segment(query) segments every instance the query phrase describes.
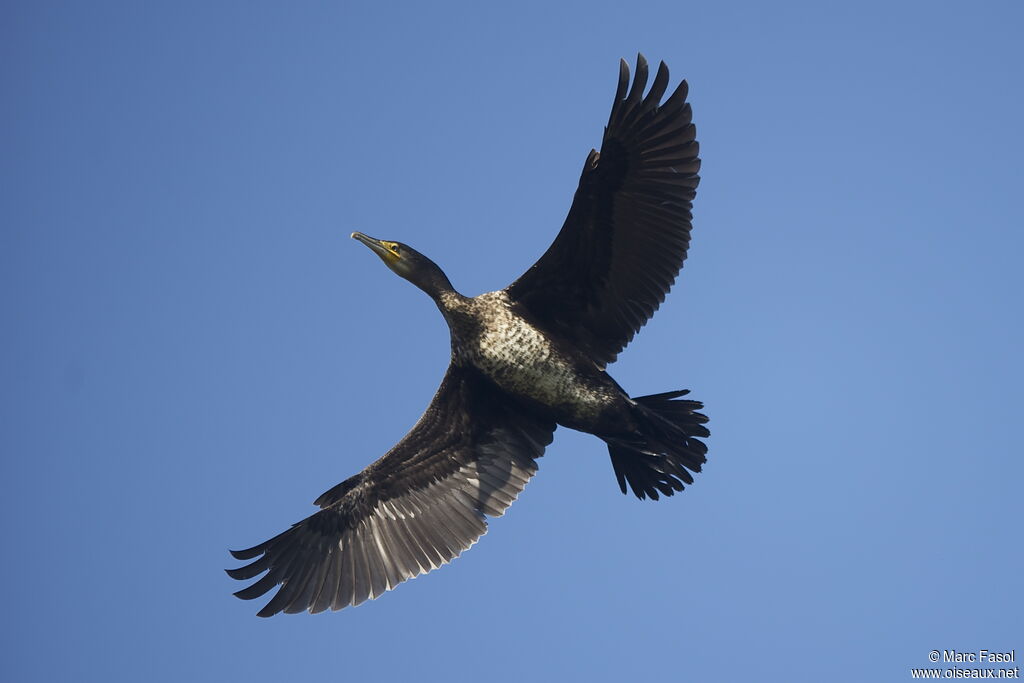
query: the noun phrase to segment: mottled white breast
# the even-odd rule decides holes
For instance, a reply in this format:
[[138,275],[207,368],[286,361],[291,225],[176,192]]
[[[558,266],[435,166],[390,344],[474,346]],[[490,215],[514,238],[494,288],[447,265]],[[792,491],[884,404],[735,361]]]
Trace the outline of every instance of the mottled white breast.
[[569,359],[565,358],[542,332],[512,311],[506,294],[502,291],[484,294],[473,299],[471,304],[481,327],[474,339],[466,340],[462,351],[472,363],[490,377],[505,390],[528,397],[550,406],[568,409],[574,414],[595,415],[602,407],[603,394],[596,388],[584,384]]

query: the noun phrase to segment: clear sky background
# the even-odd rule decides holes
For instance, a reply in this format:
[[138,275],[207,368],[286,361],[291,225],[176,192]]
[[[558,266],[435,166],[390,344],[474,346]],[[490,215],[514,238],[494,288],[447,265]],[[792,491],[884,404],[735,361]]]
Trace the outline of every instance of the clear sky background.
[[[1022,328],[1024,6],[1018,2],[836,3],[270,3],[5,2],[0,9],[0,228],[0,461],[3,604],[0,679],[13,681],[420,680],[901,681],[935,649],[1024,651],[1022,504]],[[429,401],[448,363],[448,331],[432,303],[347,236],[353,230],[407,242],[435,259],[465,295],[502,288],[534,262],[560,228],[588,150],[600,144],[620,60],[639,51],[688,81],[704,160],[690,259],[667,302],[611,371],[634,395],[690,387],[711,418],[710,463],[695,485],[669,501],[643,502],[619,494],[603,443],[560,429],[529,488],[479,544],[454,563],[353,610],[261,620],[221,569],[237,565],[226,551],[260,542],[310,513],[314,497],[376,459],[406,432]]]

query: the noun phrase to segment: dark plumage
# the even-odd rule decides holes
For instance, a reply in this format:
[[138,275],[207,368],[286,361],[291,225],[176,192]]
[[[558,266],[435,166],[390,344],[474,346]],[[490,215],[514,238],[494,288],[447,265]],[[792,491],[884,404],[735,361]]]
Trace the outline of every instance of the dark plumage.
[[440,268],[410,247],[353,233],[392,269],[431,296],[450,325],[452,341],[452,362],[434,399],[414,428],[380,460],[320,496],[314,503],[323,509],[276,537],[233,556],[251,563],[227,573],[240,581],[265,575],[235,595],[249,600],[281,587],[258,615],[343,608],[378,596],[401,582],[442,565],[472,545],[486,530],[485,516],[500,516],[524,488],[558,424],[597,435],[607,443],[621,491],[653,499],[682,490],[705,461],[706,446],[698,439],[708,435],[700,402],[682,399],[685,390],[631,399],[604,370],[659,307],[686,258],[699,161],[685,81],[662,103],[670,75],[663,62],[646,97],[647,63],[640,55],[631,88],[627,63],[621,62],[618,88],[600,152],[590,151],[566,222],[552,245],[530,269],[506,289],[470,298],[458,294]]

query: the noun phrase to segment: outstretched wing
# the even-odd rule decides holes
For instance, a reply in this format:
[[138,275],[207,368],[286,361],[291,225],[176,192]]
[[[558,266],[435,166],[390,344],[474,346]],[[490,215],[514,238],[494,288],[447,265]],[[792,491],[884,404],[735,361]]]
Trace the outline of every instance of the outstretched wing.
[[323,508],[283,533],[248,550],[231,552],[237,560],[255,560],[227,574],[242,581],[266,572],[256,583],[234,594],[243,599],[258,598],[280,584],[278,592],[258,614],[264,617],[283,612],[336,610],[374,598],[402,582],[443,565],[474,544],[486,530],[485,516],[500,516],[524,488],[555,429],[555,423],[535,417],[491,387],[471,369],[451,365],[428,410],[408,434],[381,459],[324,494],[314,502]]
[[635,78],[628,94],[629,70],[625,61],[621,61],[619,84],[600,152],[590,151],[570,211],[560,233],[545,254],[506,290],[512,299],[523,304],[541,323],[574,343],[602,365],[610,363],[654,313],[669,290],[686,257],[691,226],[691,206],[699,180],[698,147],[684,80],[664,103],[660,103],[669,81],[668,69],[662,61],[650,91],[643,97],[648,75],[647,61],[639,54]]

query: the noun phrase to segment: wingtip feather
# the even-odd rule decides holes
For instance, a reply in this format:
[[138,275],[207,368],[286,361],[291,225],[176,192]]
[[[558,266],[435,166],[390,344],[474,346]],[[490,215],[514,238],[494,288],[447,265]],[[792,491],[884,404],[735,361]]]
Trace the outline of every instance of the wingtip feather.
[[262,552],[266,544],[265,543],[243,550],[229,550],[229,553],[237,560],[243,561],[252,559],[263,553]]
[[638,54],[636,68],[632,86],[626,99],[631,106],[640,100],[646,87],[649,73],[647,61],[642,54]]

